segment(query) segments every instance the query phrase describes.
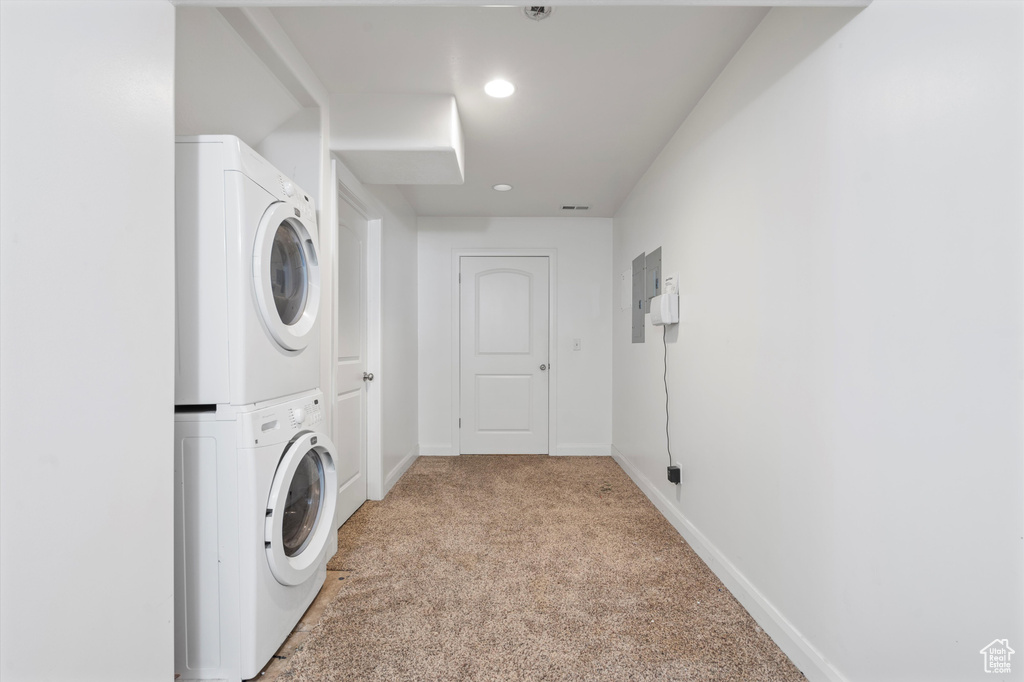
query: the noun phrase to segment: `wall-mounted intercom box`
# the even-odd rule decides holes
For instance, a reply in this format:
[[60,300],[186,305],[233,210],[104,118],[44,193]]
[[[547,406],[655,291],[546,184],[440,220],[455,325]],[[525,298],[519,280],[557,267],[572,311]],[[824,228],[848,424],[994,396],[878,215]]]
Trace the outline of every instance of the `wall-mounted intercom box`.
[[667,325],[679,323],[679,298],[677,293],[666,293],[655,297],[650,302],[651,308],[650,312],[652,325]]

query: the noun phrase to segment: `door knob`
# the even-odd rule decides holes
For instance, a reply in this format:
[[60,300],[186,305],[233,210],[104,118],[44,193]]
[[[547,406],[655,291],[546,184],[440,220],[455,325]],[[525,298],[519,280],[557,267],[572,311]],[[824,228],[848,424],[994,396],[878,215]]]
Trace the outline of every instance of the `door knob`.
[[367,381],[373,381],[374,377],[375,376],[371,373],[364,372],[363,377],[364,382]]
[[541,366],[540,364],[540,370],[544,371],[548,368],[546,364],[542,364]]

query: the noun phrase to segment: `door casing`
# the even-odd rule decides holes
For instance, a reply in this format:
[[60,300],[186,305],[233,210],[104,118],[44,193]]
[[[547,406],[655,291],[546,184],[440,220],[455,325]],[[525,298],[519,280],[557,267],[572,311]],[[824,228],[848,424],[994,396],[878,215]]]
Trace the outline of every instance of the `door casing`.
[[[367,371],[374,373],[375,380],[366,397],[366,475],[368,500],[379,500],[383,498],[383,466],[381,446],[381,376],[384,371],[381,365],[381,244],[382,218],[379,210],[361,198],[359,193],[350,188],[340,176],[336,159],[331,159],[332,186],[329,221],[321,218],[321,222],[332,229],[321,229],[321,240],[330,239],[327,251],[331,265],[330,290],[321,299],[322,313],[330,312],[322,318],[322,329],[327,338],[323,344],[321,379],[325,395],[337,396],[334,362],[336,355],[334,332],[337,323],[335,310],[338,275],[335,267],[338,245],[337,240],[338,202],[345,201],[367,220],[366,267],[366,353]],[[333,438],[335,426],[331,415],[327,431]]]
[[335,303],[331,310],[335,320],[333,331],[333,372],[334,390],[329,397],[333,428],[332,438],[338,448],[336,466],[338,485],[336,525],[340,526],[368,498],[367,481],[367,421],[369,392],[373,389],[365,378],[369,368],[367,360],[367,255],[368,225],[364,212],[343,196],[339,196],[335,228],[337,248],[332,266],[335,274]]

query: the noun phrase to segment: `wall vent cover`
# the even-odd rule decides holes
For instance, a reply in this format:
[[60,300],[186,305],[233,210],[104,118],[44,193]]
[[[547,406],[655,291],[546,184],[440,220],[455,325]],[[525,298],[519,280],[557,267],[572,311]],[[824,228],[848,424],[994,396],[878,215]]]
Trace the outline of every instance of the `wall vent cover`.
[[563,205],[561,210],[589,210],[590,206],[580,205]]

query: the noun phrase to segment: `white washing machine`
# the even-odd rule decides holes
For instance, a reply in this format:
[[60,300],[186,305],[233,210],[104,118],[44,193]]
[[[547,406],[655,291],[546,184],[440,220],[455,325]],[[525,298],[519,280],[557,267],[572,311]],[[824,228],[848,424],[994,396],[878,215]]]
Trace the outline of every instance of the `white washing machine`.
[[319,387],[319,311],[321,283],[318,235],[313,204],[306,193],[235,136],[177,137],[176,150],[176,405],[251,404],[295,394]]
[[310,391],[285,401],[237,408],[221,405],[212,410],[175,411],[175,672],[182,679],[242,680],[254,677],[273,656],[325,583],[327,561],[337,549],[334,519],[337,493],[336,452],[328,437],[316,429],[322,423],[323,399],[320,391]]

